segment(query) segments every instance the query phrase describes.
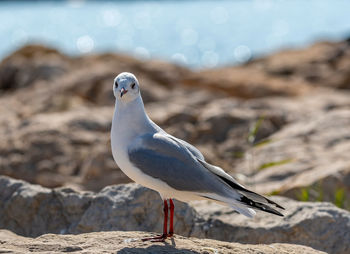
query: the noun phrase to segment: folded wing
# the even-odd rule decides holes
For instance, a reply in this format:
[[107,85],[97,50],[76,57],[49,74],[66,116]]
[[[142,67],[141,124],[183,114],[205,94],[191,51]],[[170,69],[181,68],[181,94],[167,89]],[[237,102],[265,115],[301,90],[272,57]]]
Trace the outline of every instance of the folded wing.
[[272,201],[260,195],[246,189],[220,168],[206,163],[202,154],[194,147],[184,141],[178,139],[166,134],[160,133],[155,134],[146,134],[142,136],[128,148],[128,155],[131,162],[144,173],[154,178],[159,179],[175,189],[181,191],[190,191],[200,196],[221,202],[226,203],[244,215],[251,217],[255,214],[251,208],[260,210],[278,215],[282,214],[265,204],[272,204],[281,207]]

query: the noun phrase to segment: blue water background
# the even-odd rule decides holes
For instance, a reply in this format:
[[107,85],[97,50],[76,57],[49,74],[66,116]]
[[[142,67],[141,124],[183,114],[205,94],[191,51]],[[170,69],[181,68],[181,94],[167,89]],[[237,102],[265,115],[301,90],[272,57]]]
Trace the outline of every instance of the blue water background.
[[222,66],[240,63],[255,57],[286,48],[303,47],[318,40],[337,40],[350,36],[350,0],[277,0],[193,1],[60,1],[50,2],[40,1],[36,2],[24,1],[0,1],[0,59],[25,44],[33,42],[46,44],[57,48],[68,54],[76,55],[83,53],[106,52],[127,52],[141,58],[158,58],[176,62],[197,68]]

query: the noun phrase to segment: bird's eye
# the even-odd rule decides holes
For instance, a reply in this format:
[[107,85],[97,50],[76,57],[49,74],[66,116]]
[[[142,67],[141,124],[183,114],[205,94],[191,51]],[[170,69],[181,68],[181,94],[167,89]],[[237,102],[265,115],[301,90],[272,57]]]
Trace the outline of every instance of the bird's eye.
[[134,82],[131,86],[132,90],[133,89],[135,88],[135,84]]
[[118,84],[119,83],[115,82],[115,88],[118,88]]

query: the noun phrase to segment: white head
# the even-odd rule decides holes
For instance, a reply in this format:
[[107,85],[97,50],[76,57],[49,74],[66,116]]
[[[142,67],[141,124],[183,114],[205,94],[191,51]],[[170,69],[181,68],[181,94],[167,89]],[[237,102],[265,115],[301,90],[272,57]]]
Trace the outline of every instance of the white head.
[[113,88],[113,92],[116,99],[123,102],[128,102],[132,101],[140,96],[140,92],[139,83],[135,76],[132,73],[124,72],[118,75],[114,80]]

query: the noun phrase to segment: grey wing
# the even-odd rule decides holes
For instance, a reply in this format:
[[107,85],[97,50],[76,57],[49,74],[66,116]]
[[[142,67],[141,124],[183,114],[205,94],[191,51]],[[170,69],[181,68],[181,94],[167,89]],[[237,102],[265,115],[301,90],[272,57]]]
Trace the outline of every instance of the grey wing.
[[159,179],[166,183],[171,187],[177,190],[184,191],[191,191],[201,193],[213,193],[232,198],[238,198],[240,195],[232,189],[223,181],[205,168],[197,159],[195,155],[185,146],[182,143],[175,140],[168,135],[158,133],[156,134],[147,134],[142,136],[133,144],[128,148],[128,156],[133,165],[149,176]]
[[[182,143],[168,135],[161,133],[155,134],[147,134],[139,138],[138,141],[131,145],[128,150],[128,155],[131,162],[139,169],[146,174],[154,178],[160,179],[174,189],[181,191],[192,191],[203,197],[213,198],[205,194],[211,193],[234,200],[249,207],[282,216],[282,214],[265,204],[267,203],[275,205],[280,208],[282,207],[270,200],[258,194],[246,189],[220,168],[209,164],[199,158]],[[246,214],[242,209],[241,213]]]
[[248,197],[253,200],[258,202],[265,203],[273,204],[282,209],[284,209],[283,207],[265,197],[258,194],[247,189],[242,185],[236,181],[233,177],[228,174],[222,169],[219,167],[210,164],[205,161],[204,157],[198,149],[185,141],[169,135],[170,138],[180,143],[186,147],[197,159],[205,168],[217,176],[227,184],[229,185],[243,195]]
[[170,138],[180,143],[188,149],[196,158],[204,161],[204,156],[202,154],[197,148],[185,141],[175,137],[169,135],[169,139]]

